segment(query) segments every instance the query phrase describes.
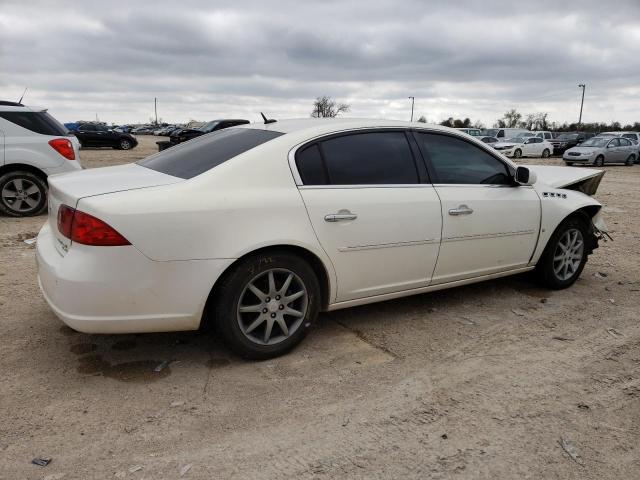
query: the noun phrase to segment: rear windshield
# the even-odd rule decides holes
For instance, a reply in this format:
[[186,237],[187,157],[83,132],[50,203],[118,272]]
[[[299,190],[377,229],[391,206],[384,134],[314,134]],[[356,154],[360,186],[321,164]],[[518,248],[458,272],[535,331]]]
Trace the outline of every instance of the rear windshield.
[[235,129],[231,128],[204,135],[164,150],[141,161],[138,164],[156,171],[185,179],[192,178],[219,165],[228,160],[247,151],[282,135],[283,133],[271,131],[242,128]]
[[29,130],[35,133],[52,136],[64,136],[69,134],[67,129],[47,112],[13,111],[0,112],[0,116],[6,120],[19,126]]

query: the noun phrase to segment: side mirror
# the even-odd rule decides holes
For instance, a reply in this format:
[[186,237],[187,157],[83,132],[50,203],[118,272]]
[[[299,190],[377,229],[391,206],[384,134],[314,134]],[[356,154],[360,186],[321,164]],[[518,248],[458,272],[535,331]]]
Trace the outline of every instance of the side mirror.
[[517,184],[527,186],[535,184],[537,180],[537,176],[535,172],[531,171],[526,167],[518,166],[515,173],[515,181]]

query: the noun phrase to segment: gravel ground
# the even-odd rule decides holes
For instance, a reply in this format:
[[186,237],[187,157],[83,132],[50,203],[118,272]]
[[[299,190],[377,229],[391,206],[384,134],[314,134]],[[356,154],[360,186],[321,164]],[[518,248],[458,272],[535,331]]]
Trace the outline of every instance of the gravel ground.
[[[609,166],[596,198],[605,204],[606,218],[615,241],[602,244],[589,261],[580,280],[569,290],[553,292],[536,287],[525,275],[321,315],[320,322],[301,347],[285,357],[255,364],[237,359],[212,337],[197,332],[135,335],[85,335],[64,327],[48,308],[37,287],[33,248],[22,241],[35,235],[46,217],[19,219],[0,217],[0,320],[3,325],[0,386],[0,479],[60,479],[121,478],[142,479],[281,478],[588,479],[640,479],[640,328],[637,323],[640,294],[640,221],[630,216],[640,208],[640,167]],[[156,137],[141,137],[140,147],[128,152],[105,149],[82,150],[82,164],[93,167],[129,162],[154,152]],[[33,457],[53,458],[47,467],[32,465]],[[558,159],[528,159],[527,163],[562,164]],[[168,360],[172,363],[157,373],[153,368]]]

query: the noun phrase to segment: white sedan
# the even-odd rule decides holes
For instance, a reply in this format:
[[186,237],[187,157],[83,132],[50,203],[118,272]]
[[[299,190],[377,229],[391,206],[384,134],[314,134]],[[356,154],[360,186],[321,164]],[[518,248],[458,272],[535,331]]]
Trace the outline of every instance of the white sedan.
[[529,136],[525,136],[523,135],[500,142],[492,144],[493,148],[499,151],[504,155],[510,157],[519,158],[528,156],[531,157],[536,157],[549,158],[553,150],[553,146],[550,142],[539,137]]
[[416,123],[346,119],[306,119],[240,126],[209,134],[156,154],[135,164],[87,170],[50,178],[49,219],[38,235],[37,248],[40,287],[52,310],[71,328],[90,333],[118,333],[193,330],[211,320],[231,348],[247,358],[266,358],[282,354],[301,341],[321,310],[333,310],[442,289],[534,270],[544,284],[553,289],[567,288],[577,279],[605,228],[600,216],[601,204],[591,197],[600,182],[602,171],[561,167],[518,167],[487,145],[453,129]]

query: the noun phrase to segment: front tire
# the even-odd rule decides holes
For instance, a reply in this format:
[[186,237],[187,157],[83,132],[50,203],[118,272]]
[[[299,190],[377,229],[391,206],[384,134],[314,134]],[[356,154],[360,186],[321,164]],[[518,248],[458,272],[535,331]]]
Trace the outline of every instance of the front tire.
[[536,271],[538,278],[543,285],[552,289],[563,289],[572,285],[579,277],[586,263],[589,251],[589,228],[583,219],[574,216],[567,219],[559,225],[549,240],[545,249],[536,267]]
[[289,351],[301,342],[318,316],[321,296],[318,278],[308,263],[298,256],[285,252],[274,251],[253,255],[242,260],[225,275],[216,291],[215,314],[216,329],[231,349],[244,358],[261,360],[279,356]]
[[599,167],[603,167],[604,165],[604,158],[602,155],[598,155],[594,161],[594,166]]
[[574,163],[572,162],[565,162],[567,166],[573,166]]
[[32,172],[24,171],[13,171],[0,176],[0,212],[10,216],[17,217],[35,216],[41,213],[47,207],[47,186],[45,181],[40,177]]
[[632,154],[626,159],[625,164],[627,166],[633,166],[634,162],[635,162],[635,158],[633,154]]
[[122,150],[128,150],[132,148],[132,143],[130,140],[126,139],[121,139],[119,142],[118,148]]

